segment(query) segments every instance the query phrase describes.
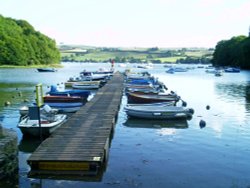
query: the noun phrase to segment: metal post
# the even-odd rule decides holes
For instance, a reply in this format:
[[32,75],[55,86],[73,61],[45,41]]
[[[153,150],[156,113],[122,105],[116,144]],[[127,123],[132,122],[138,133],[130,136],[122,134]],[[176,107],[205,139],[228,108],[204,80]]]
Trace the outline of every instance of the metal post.
[[40,107],[39,106],[37,107],[38,113],[37,111],[38,116],[39,130],[40,137],[40,141],[41,143],[43,139],[42,132],[41,122],[40,111]]
[[36,99],[38,110],[38,114],[37,112],[38,116],[39,126],[40,140],[42,143],[43,138],[42,140],[42,132],[41,121],[40,112],[40,108],[43,104],[44,103],[43,98],[42,84],[38,84],[37,86],[36,84]]

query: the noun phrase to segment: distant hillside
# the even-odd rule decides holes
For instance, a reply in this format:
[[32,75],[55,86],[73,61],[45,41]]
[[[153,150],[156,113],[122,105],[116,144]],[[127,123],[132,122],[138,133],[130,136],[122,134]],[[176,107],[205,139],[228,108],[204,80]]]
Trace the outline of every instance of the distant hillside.
[[39,65],[43,64],[47,65],[52,64],[56,64],[60,62],[60,53],[56,46],[56,42],[43,34],[39,32],[34,30],[34,29],[27,21],[23,20],[17,20],[10,18],[6,18],[0,15],[0,65],[19,65],[23,66],[32,65]]
[[197,63],[206,64],[210,63],[211,57],[212,59],[213,49],[196,48],[194,49],[181,48],[177,49],[151,47],[153,48],[117,48],[97,47],[93,47],[70,45],[62,45],[57,47],[61,50],[62,61],[69,62],[107,62],[113,59],[117,62],[123,63],[127,62],[134,63],[143,63],[147,62],[158,63]]

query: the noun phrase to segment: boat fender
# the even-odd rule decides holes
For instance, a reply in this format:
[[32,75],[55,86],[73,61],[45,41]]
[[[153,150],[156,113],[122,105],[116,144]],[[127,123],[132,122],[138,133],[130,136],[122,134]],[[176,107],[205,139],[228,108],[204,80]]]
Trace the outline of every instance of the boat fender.
[[182,100],[182,106],[185,107],[187,106],[187,102],[186,102]]
[[204,128],[206,126],[206,122],[204,120],[200,120],[199,124],[200,128]]
[[206,109],[209,110],[210,108],[209,104],[208,106],[207,104]]
[[190,108],[188,109],[189,113],[194,114],[194,109]]

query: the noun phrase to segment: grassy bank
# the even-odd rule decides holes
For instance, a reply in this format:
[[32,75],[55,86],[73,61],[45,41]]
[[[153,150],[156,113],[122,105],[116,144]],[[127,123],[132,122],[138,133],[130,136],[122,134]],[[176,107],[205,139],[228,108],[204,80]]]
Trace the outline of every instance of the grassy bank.
[[61,68],[64,66],[61,64],[53,64],[49,65],[36,65],[24,66],[10,65],[0,65],[0,68],[50,68],[48,67],[56,68]]

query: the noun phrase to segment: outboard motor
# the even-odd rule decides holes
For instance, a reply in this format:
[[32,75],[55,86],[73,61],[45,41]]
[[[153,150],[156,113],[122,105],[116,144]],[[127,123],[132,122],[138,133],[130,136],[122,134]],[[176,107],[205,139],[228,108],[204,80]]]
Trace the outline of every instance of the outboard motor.
[[57,92],[58,90],[57,91],[57,86],[53,85],[51,85],[50,93],[51,92]]

